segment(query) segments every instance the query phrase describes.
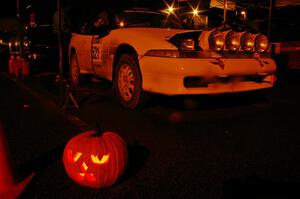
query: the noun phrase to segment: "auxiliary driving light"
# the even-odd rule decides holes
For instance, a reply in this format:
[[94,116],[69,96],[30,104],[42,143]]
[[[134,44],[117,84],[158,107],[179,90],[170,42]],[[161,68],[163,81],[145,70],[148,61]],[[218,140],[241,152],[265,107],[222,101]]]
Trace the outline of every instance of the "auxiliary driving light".
[[240,45],[240,35],[237,33],[232,31],[230,32],[226,35],[226,45],[227,49],[231,51],[235,51],[239,49]]
[[248,32],[246,33],[242,36],[242,49],[245,51],[250,52],[254,50],[255,42],[255,36],[252,34]]
[[263,53],[263,52],[267,51],[269,43],[268,44],[268,40],[266,36],[261,34],[260,34],[256,37],[255,41],[255,45],[256,49],[259,53]]
[[223,33],[218,31],[215,31],[211,33],[209,37],[210,46],[212,50],[217,51],[221,51],[224,47],[225,43]]

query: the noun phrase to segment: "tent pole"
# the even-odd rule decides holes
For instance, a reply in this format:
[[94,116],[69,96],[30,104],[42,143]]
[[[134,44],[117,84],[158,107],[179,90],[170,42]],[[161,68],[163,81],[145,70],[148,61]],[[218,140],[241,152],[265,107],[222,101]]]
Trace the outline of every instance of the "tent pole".
[[273,4],[273,0],[269,0],[269,15],[268,19],[269,17],[268,24],[268,29],[267,32],[268,30],[267,35],[270,40],[271,28],[272,18]]
[[59,75],[60,79],[59,86],[59,91],[61,103],[63,100],[63,61],[62,42],[62,26],[61,17],[62,19],[61,12],[61,0],[57,0],[57,4],[58,20],[58,36],[59,54]]
[[224,10],[223,23],[225,23],[227,19],[227,0],[224,0]]
[[20,0],[16,0],[17,8],[17,17],[18,29],[18,33],[17,38],[18,36],[18,41],[20,42],[19,47],[19,54],[22,59],[23,55],[23,45],[22,30],[21,14],[21,9]]

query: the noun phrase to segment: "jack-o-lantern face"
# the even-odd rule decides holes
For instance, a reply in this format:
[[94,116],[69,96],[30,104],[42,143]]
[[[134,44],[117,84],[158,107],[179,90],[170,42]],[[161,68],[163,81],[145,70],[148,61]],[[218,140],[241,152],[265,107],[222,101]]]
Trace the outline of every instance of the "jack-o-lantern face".
[[[101,187],[108,186],[114,183],[124,171],[127,159],[127,150],[125,142],[118,136],[113,133],[104,133],[103,136],[92,136],[91,132],[87,132],[79,135],[71,139],[66,146],[64,151],[64,155],[63,159],[65,168],[69,176],[74,180],[80,184],[86,186],[98,188]],[[111,172],[115,169],[116,171]]]
[[[81,169],[80,170],[77,175],[77,180],[81,181],[86,180],[91,182],[95,182],[96,180],[94,173],[89,170],[89,166],[94,168],[93,164],[95,164],[99,166],[101,166],[104,164],[108,163],[110,154],[108,154],[101,156],[100,160],[99,157],[99,155],[87,154],[83,154],[82,152],[78,152],[74,153],[73,152],[70,148],[67,152],[67,159],[70,163],[75,164],[80,164],[75,166]],[[82,157],[85,161],[81,161],[80,158]],[[87,158],[83,157],[81,156],[88,156]]]

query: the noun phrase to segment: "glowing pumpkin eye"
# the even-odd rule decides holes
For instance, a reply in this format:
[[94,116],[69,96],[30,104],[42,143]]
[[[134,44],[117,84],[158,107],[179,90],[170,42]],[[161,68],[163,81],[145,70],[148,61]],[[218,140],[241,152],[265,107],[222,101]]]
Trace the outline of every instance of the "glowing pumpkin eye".
[[67,155],[70,162],[77,162],[80,157],[81,157],[82,153],[78,152],[73,156],[73,154],[72,150],[68,150]]
[[109,154],[107,155],[103,155],[100,161],[98,155],[94,156],[95,155],[91,155],[92,162],[96,164],[103,164],[107,162],[109,158]]
[[81,157],[82,153],[78,152],[79,153],[76,153],[74,157],[72,158],[74,158],[74,162],[77,162],[80,157]]

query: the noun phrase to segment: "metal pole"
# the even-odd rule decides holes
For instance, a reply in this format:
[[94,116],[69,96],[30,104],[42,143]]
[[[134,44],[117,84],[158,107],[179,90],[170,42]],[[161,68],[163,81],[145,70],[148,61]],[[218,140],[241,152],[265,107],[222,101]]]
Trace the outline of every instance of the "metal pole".
[[268,30],[267,34],[268,38],[270,38],[271,30],[272,17],[273,5],[273,0],[269,0],[269,17],[268,26]]
[[20,43],[19,44],[19,54],[22,59],[23,55],[23,45],[22,30],[21,14],[21,7],[20,0],[16,0],[17,8],[17,17],[18,29],[17,38]]
[[59,86],[60,91],[59,91],[61,103],[63,100],[63,60],[62,43],[63,38],[62,37],[62,28],[61,17],[62,19],[61,12],[61,0],[57,0],[57,5],[58,23],[58,35],[59,52],[59,69],[60,83],[59,81],[60,86]]
[[225,25],[225,23],[227,19],[227,0],[224,0],[224,11],[223,22]]

